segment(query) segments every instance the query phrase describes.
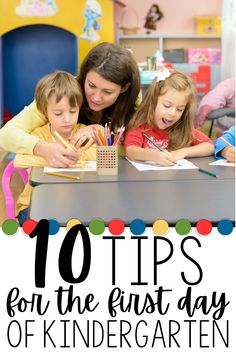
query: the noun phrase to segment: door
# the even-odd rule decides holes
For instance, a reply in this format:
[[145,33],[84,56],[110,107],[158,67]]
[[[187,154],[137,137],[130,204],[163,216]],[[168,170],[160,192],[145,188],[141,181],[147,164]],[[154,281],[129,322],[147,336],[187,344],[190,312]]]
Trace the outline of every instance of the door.
[[9,32],[2,37],[3,78],[3,104],[4,110],[9,112],[14,116],[33,100],[35,86],[38,80],[46,74],[56,70],[62,70],[67,71],[75,75],[78,71],[78,44],[77,37],[71,33],[63,29],[48,25],[32,25],[19,28]]

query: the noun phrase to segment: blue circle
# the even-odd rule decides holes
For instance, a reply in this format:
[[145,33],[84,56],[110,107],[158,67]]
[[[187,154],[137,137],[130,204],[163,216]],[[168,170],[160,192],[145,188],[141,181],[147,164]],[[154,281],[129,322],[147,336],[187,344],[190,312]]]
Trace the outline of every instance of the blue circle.
[[223,219],[225,220],[221,220],[218,224],[217,228],[219,233],[223,235],[228,235],[232,233],[233,229],[233,223],[229,220]]
[[54,219],[50,219],[48,220],[49,224],[49,235],[53,235],[57,234],[58,230],[59,232],[60,227],[59,223],[55,220]]
[[130,227],[130,231],[135,235],[139,235],[143,234],[146,228],[146,226],[144,222],[142,221],[144,220],[139,219],[135,219],[131,222]]

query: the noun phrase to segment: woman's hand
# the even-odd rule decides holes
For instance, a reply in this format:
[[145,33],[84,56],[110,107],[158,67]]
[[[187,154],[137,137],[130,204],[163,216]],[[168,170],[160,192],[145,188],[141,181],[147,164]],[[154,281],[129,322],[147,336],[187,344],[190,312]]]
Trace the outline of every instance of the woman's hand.
[[72,165],[76,164],[80,157],[80,152],[79,152],[73,147],[70,149],[66,148],[61,145],[57,143],[50,143],[43,141],[39,141],[36,145],[34,149],[34,154],[42,157],[46,160],[49,165],[49,166],[56,167],[68,167]]
[[80,129],[74,133],[72,137],[69,140],[71,145],[72,145],[77,149],[81,147],[84,149],[86,149],[91,146],[94,142],[93,128],[96,128],[96,130],[101,127],[101,126],[97,124],[93,124]]

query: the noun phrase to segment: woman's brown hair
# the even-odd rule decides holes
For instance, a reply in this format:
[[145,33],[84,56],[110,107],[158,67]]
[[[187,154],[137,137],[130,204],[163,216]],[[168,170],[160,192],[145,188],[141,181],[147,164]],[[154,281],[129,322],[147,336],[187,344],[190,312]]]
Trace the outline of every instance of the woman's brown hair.
[[78,76],[78,80],[82,88],[84,101],[83,106],[80,113],[80,117],[92,118],[93,113],[89,107],[86,98],[84,90],[86,76],[89,71],[93,70],[106,80],[110,81],[124,88],[128,87],[123,93],[122,91],[112,106],[107,108],[103,113],[111,118],[113,126],[118,126],[127,125],[135,110],[135,105],[140,89],[140,76],[137,64],[129,51],[114,44],[104,42],[91,49],[83,61],[81,65],[80,71]]

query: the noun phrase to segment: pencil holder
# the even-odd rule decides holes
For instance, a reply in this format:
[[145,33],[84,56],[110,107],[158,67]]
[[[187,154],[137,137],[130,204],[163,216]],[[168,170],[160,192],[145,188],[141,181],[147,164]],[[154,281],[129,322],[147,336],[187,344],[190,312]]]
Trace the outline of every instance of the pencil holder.
[[97,146],[96,154],[97,158],[97,174],[100,175],[117,175],[118,173],[118,147],[117,145],[115,146]]

